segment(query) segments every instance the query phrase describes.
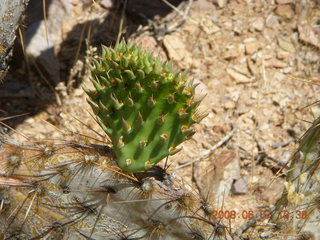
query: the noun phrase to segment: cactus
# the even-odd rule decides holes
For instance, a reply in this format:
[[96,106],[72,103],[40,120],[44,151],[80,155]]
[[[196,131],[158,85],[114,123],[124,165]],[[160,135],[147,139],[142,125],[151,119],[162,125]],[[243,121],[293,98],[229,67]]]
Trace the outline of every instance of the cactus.
[[0,153],[0,233],[1,239],[168,239],[232,239],[227,228],[220,223],[213,221],[201,211],[201,202],[197,195],[184,187],[181,183],[159,167],[152,167],[147,171],[131,176],[122,171],[113,160],[114,156],[112,149],[94,144],[63,141],[59,143],[40,142],[29,145],[19,144],[2,139]]
[[142,51],[139,47],[121,42],[114,49],[103,46],[102,56],[94,63],[91,69],[92,81],[95,91],[86,90],[90,98],[89,102],[97,117],[97,121],[112,141],[114,151],[116,155],[118,164],[122,169],[128,172],[136,172],[148,169],[169,155],[173,155],[181,149],[176,146],[190,138],[194,133],[193,124],[199,123],[205,115],[198,112],[197,108],[202,98],[195,98],[195,85],[186,80],[187,74],[173,71],[171,61],[163,63],[159,58],[153,59],[150,53]]
[[[281,232],[287,235],[287,239],[320,239],[320,160],[319,156],[320,152],[320,119],[318,117],[304,135],[300,141],[300,145],[296,153],[293,155],[290,167],[286,180],[284,193],[277,203],[275,212],[271,219],[273,222],[278,224],[281,228]],[[288,236],[295,236],[291,238]]]
[[31,142],[24,144],[13,142],[0,135],[0,239],[160,239],[225,239],[229,240],[233,239],[229,229],[219,222],[212,220],[206,203],[195,193],[185,187],[183,183],[158,166],[152,166],[163,158],[176,152],[177,145],[191,137],[194,132],[192,125],[204,117],[195,110],[201,99],[194,99],[194,85],[186,82],[184,73],[172,73],[170,61],[163,66],[159,58],[154,61],[150,55],[133,46],[126,46],[123,42],[114,49],[104,47],[102,58],[92,67],[92,80],[96,91],[87,91],[90,97],[89,101],[97,117],[98,122],[111,139],[113,146],[92,144],[87,140],[81,142],[68,140]]

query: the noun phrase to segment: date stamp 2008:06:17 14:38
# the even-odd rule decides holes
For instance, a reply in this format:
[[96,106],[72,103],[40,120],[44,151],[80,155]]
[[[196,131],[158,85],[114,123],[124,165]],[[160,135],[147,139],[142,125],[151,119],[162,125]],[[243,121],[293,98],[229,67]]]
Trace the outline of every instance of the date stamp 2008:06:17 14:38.
[[[275,212],[276,211],[268,210],[255,211],[249,210],[243,210],[239,212],[240,211],[232,210],[214,210],[211,215],[211,219],[226,219],[230,220],[237,219],[242,219],[251,220],[249,219],[264,220],[269,219]],[[307,219],[307,211],[305,210],[298,210],[294,211],[284,210],[282,211],[277,211],[279,218],[288,219],[292,218],[301,219]]]

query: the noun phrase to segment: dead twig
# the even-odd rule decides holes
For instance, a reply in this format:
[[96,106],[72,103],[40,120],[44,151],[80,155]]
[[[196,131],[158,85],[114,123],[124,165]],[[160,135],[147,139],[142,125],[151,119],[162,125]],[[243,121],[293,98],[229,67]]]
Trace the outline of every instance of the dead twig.
[[[235,231],[236,235],[240,237],[240,236],[250,228],[254,226],[257,222],[263,220],[261,217],[261,216],[260,212],[256,212],[258,213],[255,213],[254,217],[245,223],[241,226]],[[271,212],[275,211],[275,207],[272,207],[268,209],[265,211],[269,211]]]
[[[268,159],[276,163],[277,165],[286,169],[290,169],[289,168],[285,162],[282,162],[268,155],[263,144],[257,136],[254,137],[257,144],[258,151],[259,151],[257,155],[253,158],[256,160],[256,164],[261,164],[264,159]],[[293,140],[289,141],[288,140],[285,146],[292,142]],[[275,149],[274,146],[273,149]]]
[[165,0],[161,0],[170,7],[182,17],[178,19],[175,21],[171,21],[173,20],[169,18],[169,19],[164,18],[161,22],[160,20],[161,25],[164,25],[164,27],[160,28],[155,25],[154,22],[152,23],[155,31],[164,34],[172,32],[179,28],[186,20],[188,17],[189,12],[191,8],[193,1],[194,0],[189,0],[188,3],[188,5],[186,6],[184,11],[182,11],[174,6],[172,4]]
[[291,143],[294,142],[294,139],[290,139],[286,141],[280,143],[274,144],[271,145],[272,149],[276,149],[282,147],[280,148],[285,147]]
[[188,16],[190,10],[193,2],[193,0],[189,0],[188,2],[183,2],[177,7],[174,6],[167,1],[163,0],[163,2],[173,9],[174,11],[166,16],[158,20],[152,20],[148,18],[144,15],[140,13],[137,14],[148,22],[148,25],[139,29],[132,35],[132,39],[136,39],[137,37],[138,36],[142,36],[144,33],[149,32],[148,36],[149,35],[153,35],[158,42],[161,42],[166,34],[176,31],[187,19],[191,19]]
[[209,149],[200,154],[196,159],[192,160],[192,161],[182,165],[175,168],[173,169],[175,170],[183,168],[191,165],[196,162],[198,162],[207,158],[211,155],[213,151],[220,147],[230,140],[236,131],[236,128],[233,128],[227,135],[216,144]]

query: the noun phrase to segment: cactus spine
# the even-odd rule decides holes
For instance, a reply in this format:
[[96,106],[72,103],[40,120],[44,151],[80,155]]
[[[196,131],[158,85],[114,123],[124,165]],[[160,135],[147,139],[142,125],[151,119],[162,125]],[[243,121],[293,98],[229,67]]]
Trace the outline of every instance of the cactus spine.
[[29,145],[22,145],[1,139],[0,162],[0,235],[1,239],[113,239],[231,239],[227,228],[220,223],[210,220],[210,216],[205,216],[200,210],[200,202],[196,195],[185,188],[159,167],[154,167],[145,172],[130,176],[123,172],[113,160],[113,153],[110,148],[91,144],[80,144],[73,142],[63,142],[54,144],[40,143]]
[[320,239],[320,157],[320,119],[318,117],[304,135],[300,141],[300,145],[297,151],[292,158],[290,168],[286,180],[286,188],[282,196],[276,205],[276,210],[272,220],[274,222],[280,224],[282,232],[290,235],[287,235],[290,240],[290,236],[294,236],[292,239]]
[[138,47],[121,42],[114,49],[103,46],[102,56],[91,67],[92,82],[96,90],[87,92],[90,98],[89,102],[97,117],[97,121],[112,141],[114,151],[120,168],[128,172],[142,171],[150,168],[168,155],[172,155],[179,151],[178,145],[191,137],[194,133],[192,125],[199,122],[205,115],[198,113],[196,109],[202,98],[196,99],[194,95],[196,86],[186,80],[186,72],[175,72],[172,68],[172,62],[162,62],[159,57],[154,60],[150,53],[144,52]]

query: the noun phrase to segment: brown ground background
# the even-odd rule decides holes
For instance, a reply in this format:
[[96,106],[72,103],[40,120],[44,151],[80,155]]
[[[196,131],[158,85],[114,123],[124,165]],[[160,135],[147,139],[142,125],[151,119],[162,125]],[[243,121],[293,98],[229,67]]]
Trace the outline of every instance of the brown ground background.
[[[148,1],[138,0],[120,1],[102,0],[93,2],[73,0],[61,1],[46,1],[46,21],[43,21],[42,5],[31,2],[22,25],[23,40],[17,39],[14,60],[6,81],[0,85],[0,120],[19,114],[28,114],[3,121],[16,130],[9,133],[19,141],[26,141],[24,135],[31,139],[63,139],[68,132],[72,138],[82,139],[79,133],[101,140],[103,139],[87,127],[102,132],[91,116],[82,87],[88,84],[88,60],[98,52],[100,44],[113,44],[122,37],[138,43],[166,59],[172,57],[178,69],[188,69],[191,79],[200,84],[197,89],[199,94],[207,94],[201,106],[209,115],[196,127],[197,132],[193,139],[183,144],[183,150],[169,159],[170,171],[183,180],[197,195],[213,203],[216,209],[243,211],[258,211],[272,206],[281,195],[284,187],[285,165],[297,146],[298,140],[319,113],[319,97],[320,56],[320,2],[310,0],[212,0],[184,1],[171,1],[175,6],[169,6],[163,1]],[[242,218],[231,221],[232,228],[238,227],[246,221]]]

